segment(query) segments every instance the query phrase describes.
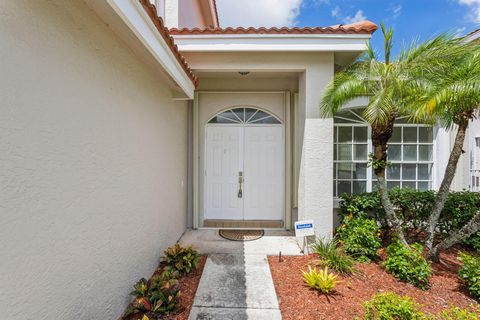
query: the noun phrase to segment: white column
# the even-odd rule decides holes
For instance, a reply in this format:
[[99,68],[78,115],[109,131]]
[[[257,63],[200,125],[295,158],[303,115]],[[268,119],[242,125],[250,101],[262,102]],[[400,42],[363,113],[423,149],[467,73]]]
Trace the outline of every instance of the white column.
[[332,237],[333,229],[333,119],[326,119],[320,118],[320,103],[324,88],[333,76],[333,54],[326,63],[307,69],[300,80],[300,108],[303,104],[305,121],[303,132],[303,144],[301,153],[300,172],[299,177],[298,214],[299,220],[312,219],[315,223],[317,236]]

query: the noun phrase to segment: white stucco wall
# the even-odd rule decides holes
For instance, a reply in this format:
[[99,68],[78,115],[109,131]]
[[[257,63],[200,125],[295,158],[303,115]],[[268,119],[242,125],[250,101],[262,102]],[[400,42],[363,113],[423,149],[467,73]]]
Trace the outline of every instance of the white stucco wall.
[[334,75],[334,56],[326,54],[304,72],[301,83],[300,96],[305,98],[300,98],[300,105],[304,104],[304,114],[305,122],[303,130],[303,142],[299,164],[298,201],[298,220],[310,219],[315,222],[316,232],[320,237],[331,237],[333,233],[333,154],[333,118],[320,118],[320,102],[324,90]]
[[[467,130],[463,148],[464,153],[461,156],[458,163],[456,173],[452,183],[451,190],[455,191],[470,190],[471,178],[470,168],[471,150],[475,143],[475,137],[480,136],[480,120],[475,120],[470,122],[469,127]],[[435,170],[436,174],[435,189],[438,189],[442,181],[447,163],[456,138],[457,131],[457,127],[454,126],[449,130],[439,127],[436,137],[436,157],[435,157],[437,169]]]
[[138,278],[150,276],[156,266],[164,248],[177,240],[184,230],[186,221],[187,145],[187,102],[173,102],[168,91],[158,84],[159,80],[104,24],[82,1],[1,1],[0,9],[0,209],[2,230],[0,234],[0,307],[2,319],[116,319],[126,305],[131,287]]
[[[472,175],[471,171],[472,165],[471,161],[475,158],[474,153],[478,152],[475,143],[475,138],[480,136],[480,119],[476,119],[470,122],[463,148],[465,152],[462,156],[460,170],[457,174],[458,175],[457,182],[459,188],[465,189],[469,190],[472,183],[471,180]],[[473,163],[473,168],[478,170],[478,164]],[[477,163],[478,161],[478,155],[477,157]]]

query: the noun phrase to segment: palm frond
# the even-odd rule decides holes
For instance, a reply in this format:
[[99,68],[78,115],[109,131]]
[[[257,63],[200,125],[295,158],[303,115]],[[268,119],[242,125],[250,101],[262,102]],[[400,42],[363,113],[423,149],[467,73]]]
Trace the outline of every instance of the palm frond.
[[390,61],[391,52],[393,45],[393,31],[392,27],[388,28],[386,26],[382,21],[381,25],[381,29],[384,39],[384,53],[385,63],[389,65]]

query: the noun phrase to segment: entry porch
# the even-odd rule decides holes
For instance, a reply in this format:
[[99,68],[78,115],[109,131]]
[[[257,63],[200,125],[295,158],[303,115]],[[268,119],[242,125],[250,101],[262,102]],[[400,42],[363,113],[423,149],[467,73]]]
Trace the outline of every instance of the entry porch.
[[199,83],[192,106],[191,121],[191,190],[189,226],[194,229],[213,228],[254,228],[290,230],[296,220],[314,220],[317,235],[330,236],[333,231],[334,220],[333,171],[333,119],[320,117],[319,106],[323,91],[334,75],[335,70],[352,61],[365,47],[366,35],[344,36],[331,41],[350,43],[342,46],[317,46],[313,50],[269,51],[252,44],[249,50],[227,50],[222,47],[213,45],[211,40],[203,45],[198,44],[205,36],[174,35],[180,50],[199,79]]

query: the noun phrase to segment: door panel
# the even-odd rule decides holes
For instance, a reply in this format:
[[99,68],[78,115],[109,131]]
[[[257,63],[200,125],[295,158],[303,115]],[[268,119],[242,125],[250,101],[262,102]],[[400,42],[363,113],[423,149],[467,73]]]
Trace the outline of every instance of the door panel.
[[205,219],[232,219],[239,220],[243,219],[243,198],[238,197],[239,184],[238,177],[240,171],[243,171],[243,161],[244,157],[243,152],[243,128],[235,126],[208,126],[206,129],[206,169],[205,176],[206,182]]
[[244,193],[245,197],[244,202],[244,220],[283,220],[284,178],[284,156],[283,129],[279,126],[246,126],[244,129],[244,170],[245,188]]

